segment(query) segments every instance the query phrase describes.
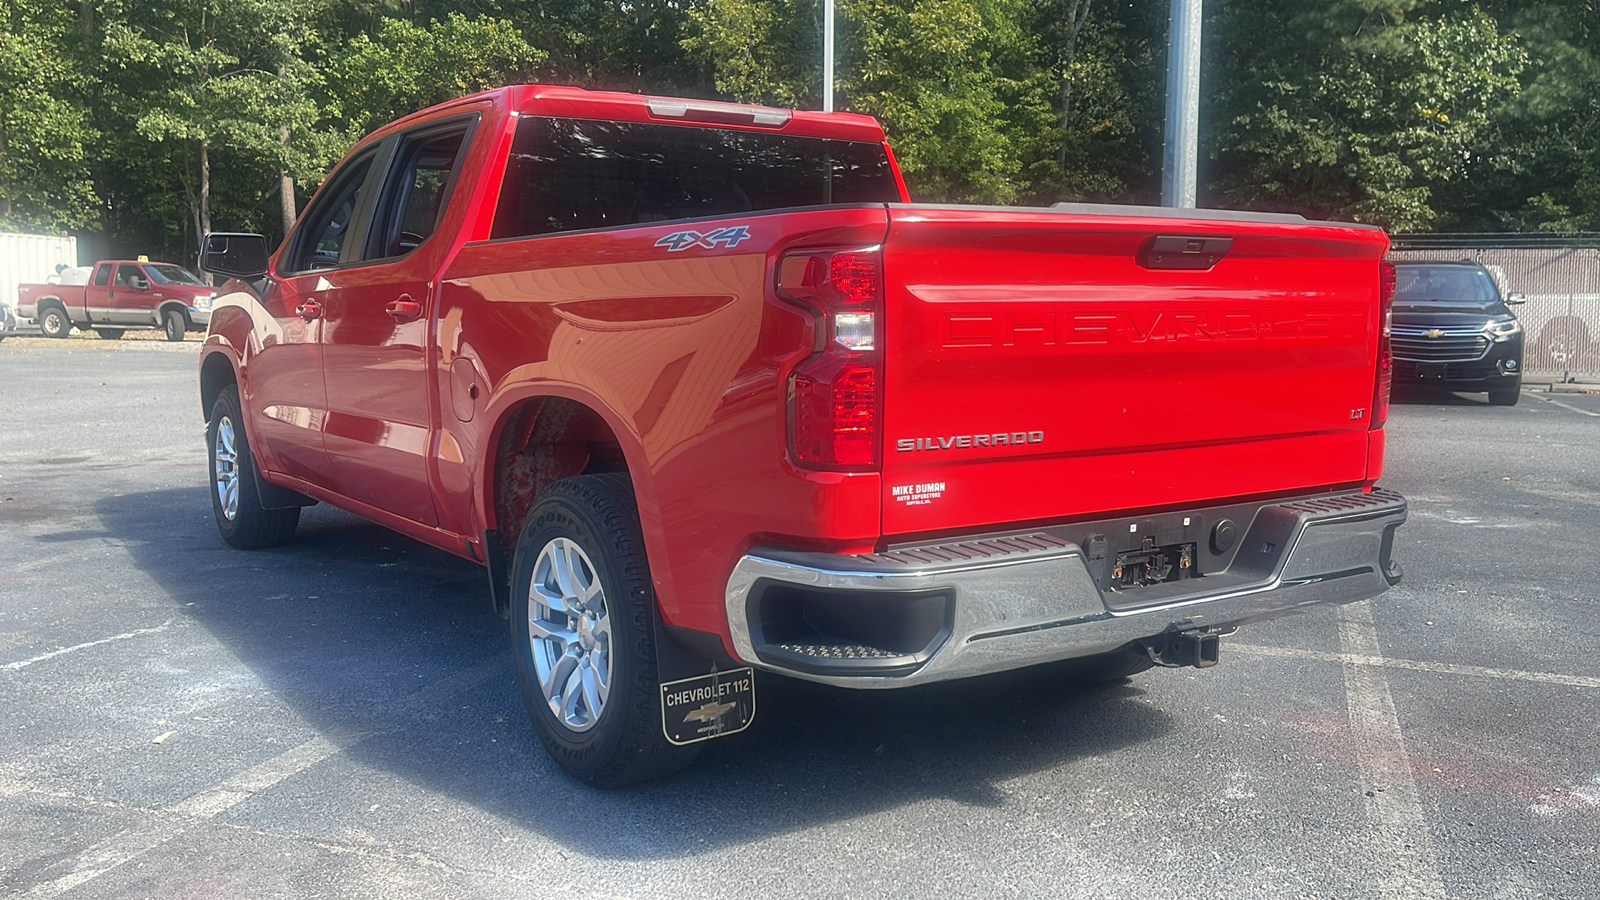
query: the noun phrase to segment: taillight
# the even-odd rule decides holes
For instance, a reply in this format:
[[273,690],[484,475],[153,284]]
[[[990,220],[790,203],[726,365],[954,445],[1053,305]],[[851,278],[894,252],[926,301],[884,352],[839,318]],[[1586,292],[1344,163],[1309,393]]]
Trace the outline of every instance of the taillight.
[[883,290],[881,254],[877,248],[797,251],[783,256],[778,264],[777,295],[812,310],[817,316],[819,345],[814,353],[794,368],[789,379],[789,442],[792,461],[807,468],[841,471],[874,470],[880,463],[881,379],[880,318]]
[[1379,339],[1376,380],[1370,428],[1375,431],[1385,424],[1389,410],[1393,376],[1393,360],[1391,339],[1392,327],[1392,308],[1396,285],[1396,269],[1393,263],[1385,261],[1380,264],[1379,301]]

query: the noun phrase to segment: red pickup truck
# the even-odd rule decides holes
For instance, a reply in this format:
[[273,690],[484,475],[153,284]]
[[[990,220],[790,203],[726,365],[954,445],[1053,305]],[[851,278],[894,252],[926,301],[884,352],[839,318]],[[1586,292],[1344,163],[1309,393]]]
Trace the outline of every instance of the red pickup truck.
[[493,603],[510,619],[521,692],[540,739],[567,772],[596,785],[626,784],[685,765],[701,740],[743,730],[755,715],[755,669],[851,688],[895,688],[1053,662],[1103,677],[1218,660],[1218,638],[1244,623],[1380,594],[1401,577],[1391,549],[1407,503],[1379,487],[1391,368],[1388,323],[1393,278],[1382,230],[1282,215],[1081,205],[1034,209],[911,204],[879,124],[867,117],[520,85],[463,98],[392,123],[360,142],[331,174],[275,255],[258,235],[208,234],[201,266],[234,277],[217,301],[199,368],[219,530],[229,544],[252,549],[290,540],[302,505],[323,500],[487,567]]
[[101,260],[94,267],[88,284],[19,284],[19,318],[37,320],[45,337],[66,338],[74,326],[85,330],[92,329],[102,338],[118,339],[130,328],[162,328],[168,341],[183,341],[187,331],[206,328],[216,290],[179,265],[141,260]]

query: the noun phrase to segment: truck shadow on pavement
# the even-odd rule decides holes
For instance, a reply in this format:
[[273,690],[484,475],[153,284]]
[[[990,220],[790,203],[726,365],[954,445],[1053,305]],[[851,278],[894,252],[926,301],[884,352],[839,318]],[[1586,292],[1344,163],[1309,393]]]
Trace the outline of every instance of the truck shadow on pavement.
[[1491,405],[1488,400],[1487,394],[1479,392],[1456,392],[1434,386],[1418,384],[1395,385],[1390,398],[1393,403],[1407,405],[1464,406],[1472,407],[1476,406],[1487,407]]
[[[392,774],[427,792],[454,799],[588,855],[637,859],[696,855],[939,798],[980,810],[1008,804],[1007,781],[1163,737],[1174,728],[1168,715],[1141,702],[1137,681],[1088,688],[1045,669],[901,691],[857,692],[768,677],[758,682],[758,721],[744,734],[711,743],[689,770],[662,781],[607,793],[568,779],[548,760],[528,724],[513,680],[506,624],[489,609],[485,576],[479,567],[324,506],[308,509],[292,545],[250,553],[230,549],[216,536],[203,487],[114,496],[97,502],[99,517],[139,567],[167,590],[174,610],[204,628],[300,717],[341,744],[346,763]],[[253,797],[248,804],[280,804],[284,815],[313,795],[315,809],[364,814],[370,803],[393,801],[358,791],[330,800],[325,776],[316,792],[300,783],[310,772]],[[415,694],[464,673],[484,675],[455,692]]]

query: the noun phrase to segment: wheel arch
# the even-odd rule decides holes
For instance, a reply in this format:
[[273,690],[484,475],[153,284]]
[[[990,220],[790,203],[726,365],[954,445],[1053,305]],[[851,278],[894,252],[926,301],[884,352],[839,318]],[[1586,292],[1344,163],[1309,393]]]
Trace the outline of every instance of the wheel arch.
[[42,319],[46,312],[52,308],[59,308],[71,324],[72,320],[70,309],[64,299],[57,295],[50,295],[36,299],[34,306],[34,315],[30,318],[36,322]]
[[180,300],[173,299],[164,301],[155,309],[155,324],[161,325],[168,311],[177,310],[183,315],[186,327],[194,324],[190,318],[187,304]]
[[234,362],[228,354],[221,350],[212,350],[204,355],[201,362],[199,379],[201,410],[203,419],[208,422],[217,397],[226,386],[238,383],[237,370]]
[[[521,525],[546,486],[573,475],[612,472],[628,475],[644,533],[647,557],[660,553],[650,522],[659,521],[653,499],[652,480],[642,444],[627,422],[591,393],[572,385],[540,384],[502,393],[485,416],[495,423],[484,433],[477,504],[484,518],[485,553],[489,558],[491,578],[498,578],[496,569],[507,574]],[[501,608],[504,595],[496,584],[495,605]]]

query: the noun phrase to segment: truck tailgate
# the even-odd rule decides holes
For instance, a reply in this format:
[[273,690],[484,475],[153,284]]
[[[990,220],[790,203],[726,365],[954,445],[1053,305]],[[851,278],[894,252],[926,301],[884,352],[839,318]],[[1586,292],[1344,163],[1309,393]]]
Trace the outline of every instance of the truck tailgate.
[[[1388,242],[1381,230],[1269,216],[1197,213],[1181,218],[1155,211],[978,209],[893,205],[885,245],[884,532],[892,535],[1144,509],[1358,483],[1369,479],[1369,444],[1381,448],[1381,433],[1369,436],[1379,338],[1379,264]],[[1197,255],[1219,256],[1209,268],[1195,268]]]

